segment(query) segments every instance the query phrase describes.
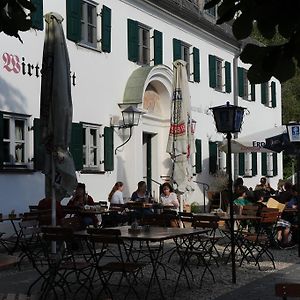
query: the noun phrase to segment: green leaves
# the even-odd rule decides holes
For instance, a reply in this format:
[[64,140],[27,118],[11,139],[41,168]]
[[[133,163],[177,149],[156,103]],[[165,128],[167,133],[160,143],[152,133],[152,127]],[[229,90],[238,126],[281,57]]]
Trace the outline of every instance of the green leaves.
[[232,29],[234,36],[239,40],[244,39],[251,35],[253,27],[253,21],[251,17],[251,16],[245,14],[241,14],[235,21],[233,24]]
[[25,9],[31,12],[35,11],[35,7],[30,1],[26,0],[0,0],[0,32],[3,31],[6,35],[17,37],[22,42],[18,32],[21,31],[26,31],[31,28],[32,24],[29,14],[25,12]]
[[259,46],[252,44],[247,44],[242,52],[240,57],[243,62],[252,64],[247,76],[251,83],[261,83],[267,81],[273,76],[282,82],[286,81],[295,75],[296,65],[300,68],[300,20],[299,16],[300,6],[300,1],[290,0],[281,1],[277,0],[212,0],[204,6],[204,10],[218,5],[218,17],[217,24],[221,24],[233,20],[232,30],[233,34],[237,40],[242,40],[251,37],[253,33],[254,23],[258,34],[264,38],[266,46]]

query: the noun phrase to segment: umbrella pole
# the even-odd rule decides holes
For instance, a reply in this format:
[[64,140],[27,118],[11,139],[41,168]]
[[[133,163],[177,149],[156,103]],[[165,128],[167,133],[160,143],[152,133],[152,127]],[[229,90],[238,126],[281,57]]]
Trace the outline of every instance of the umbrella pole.
[[[51,190],[52,194],[51,211],[51,221],[52,226],[56,226],[56,202],[55,183],[55,168],[54,155],[52,152],[51,159]],[[51,245],[52,253],[56,253],[56,242],[52,240]]]

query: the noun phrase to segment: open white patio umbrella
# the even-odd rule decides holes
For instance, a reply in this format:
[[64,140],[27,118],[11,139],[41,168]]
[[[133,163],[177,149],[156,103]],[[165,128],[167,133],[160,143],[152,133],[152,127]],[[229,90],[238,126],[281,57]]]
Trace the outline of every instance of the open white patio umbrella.
[[[266,144],[266,139],[279,135],[286,133],[286,126],[280,126],[276,127],[254,133],[247,136],[243,136],[236,139],[232,139],[231,144],[232,149],[232,153],[238,153],[245,152],[243,153],[254,152],[273,152],[272,150],[265,148]],[[223,141],[221,145],[219,147],[221,151],[227,152],[227,141]]]
[[191,156],[195,151],[194,135],[193,130],[191,112],[190,94],[188,87],[188,82],[186,68],[186,61],[178,60],[173,63],[174,67],[173,87],[174,85],[171,111],[171,115],[169,135],[167,147],[167,152],[170,153],[173,163],[171,179],[176,185],[179,192],[184,193],[193,190],[192,176],[193,178]]
[[52,197],[52,225],[56,226],[56,198],[60,200],[67,195],[71,195],[76,187],[77,182],[74,164],[72,157],[68,149],[71,137],[72,119],[72,106],[69,57],[62,25],[63,18],[59,14],[51,12],[45,15],[46,27],[43,54],[42,78],[41,85],[40,108],[40,114],[41,134],[42,142],[45,147],[45,167],[44,171],[45,177],[45,191],[46,197]]

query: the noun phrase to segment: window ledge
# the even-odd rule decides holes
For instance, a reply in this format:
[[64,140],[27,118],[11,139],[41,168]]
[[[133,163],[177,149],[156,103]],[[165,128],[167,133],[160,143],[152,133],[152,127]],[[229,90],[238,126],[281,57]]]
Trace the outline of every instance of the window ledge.
[[105,171],[93,170],[85,169],[87,170],[81,170],[80,173],[83,174],[105,174]]
[[6,166],[4,166],[0,168],[0,173],[9,173],[18,174],[16,173],[22,174],[27,173],[25,174],[30,174],[35,172],[38,170],[33,169],[25,168],[27,167],[22,168],[18,168],[11,166],[12,167]]
[[221,89],[215,88],[213,89],[218,92],[226,94],[225,93],[227,92]]
[[100,53],[101,53],[103,52],[99,49],[89,45],[79,42],[80,43],[75,44],[78,46],[84,48]]

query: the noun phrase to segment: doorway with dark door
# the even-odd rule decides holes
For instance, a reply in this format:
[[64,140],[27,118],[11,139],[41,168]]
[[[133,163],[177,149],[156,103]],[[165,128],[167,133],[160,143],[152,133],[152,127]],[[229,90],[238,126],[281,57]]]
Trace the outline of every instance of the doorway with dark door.
[[152,192],[152,139],[155,135],[156,134],[146,133],[148,132],[143,132],[143,177],[144,177],[147,184],[147,188],[150,193]]

